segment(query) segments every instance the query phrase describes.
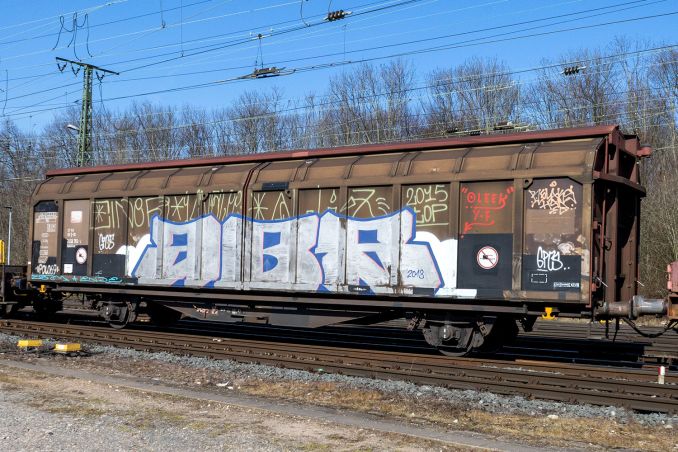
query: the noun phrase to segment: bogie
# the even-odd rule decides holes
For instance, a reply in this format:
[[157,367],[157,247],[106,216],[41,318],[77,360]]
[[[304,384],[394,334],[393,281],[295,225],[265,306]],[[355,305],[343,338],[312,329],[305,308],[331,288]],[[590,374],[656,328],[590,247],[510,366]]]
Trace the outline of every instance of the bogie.
[[511,343],[518,335],[518,327],[515,319],[509,316],[481,316],[468,319],[449,319],[442,321],[428,321],[422,329],[425,340],[432,346],[437,348],[440,352],[449,356],[465,356],[477,352],[485,352],[494,353],[504,345]]

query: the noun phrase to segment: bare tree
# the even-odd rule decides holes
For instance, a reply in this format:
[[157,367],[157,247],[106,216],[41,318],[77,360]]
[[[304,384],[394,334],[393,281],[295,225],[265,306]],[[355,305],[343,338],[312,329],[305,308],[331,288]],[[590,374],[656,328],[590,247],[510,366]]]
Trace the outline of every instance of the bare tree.
[[414,71],[402,61],[395,61],[379,67],[365,64],[352,71],[345,72],[331,79],[327,99],[328,106],[319,122],[322,124],[318,132],[320,141],[328,145],[343,145],[389,141],[406,138],[414,131],[416,124],[411,113],[411,103],[408,95],[413,85]]
[[[619,94],[621,84],[615,75],[616,63],[599,50],[582,50],[564,55],[555,62],[548,60],[542,60],[543,69],[538,70],[538,77],[525,92],[525,101],[530,121],[544,128],[573,127],[577,126],[615,123],[619,121],[623,107]],[[566,74],[564,70],[573,67],[579,68],[571,74]]]
[[519,84],[513,78],[507,65],[495,59],[487,59],[473,58],[456,67],[434,71],[428,75],[429,101],[424,107],[427,119],[427,130],[430,134],[437,135],[443,134],[451,129],[462,130],[492,130],[495,125],[509,121],[518,122],[520,118],[518,109],[521,94]]
[[278,111],[282,109],[283,98],[282,92],[275,88],[267,92],[249,91],[242,94],[227,111],[228,129],[235,153],[242,154],[272,151],[286,148],[287,134],[283,115]]
[[0,126],[0,174],[3,178],[0,190],[0,198],[4,201],[0,205],[1,212],[0,219],[0,238],[7,240],[8,224],[8,216],[5,207],[10,207],[13,213],[12,236],[12,249],[11,264],[20,264],[26,262],[29,242],[28,233],[28,217],[31,205],[30,200],[31,195],[44,170],[45,166],[49,166],[49,162],[42,158],[40,144],[36,137],[22,133],[11,120],[6,120]]
[[182,108],[180,124],[177,130],[178,145],[185,153],[189,157],[197,157],[214,155],[213,134],[212,136],[210,125],[211,120],[206,112],[187,105]]
[[[638,88],[639,93],[630,95],[630,106],[634,107],[633,115],[642,118],[632,122],[633,130],[641,136],[643,140],[653,145],[655,152],[643,167],[644,184],[647,188],[648,193],[643,205],[643,212],[641,226],[641,280],[645,283],[644,291],[651,296],[663,295],[665,286],[664,269],[666,264],[678,259],[678,217],[672,207],[675,203],[675,194],[678,181],[678,52],[674,49],[665,49],[655,56],[646,70],[640,71],[639,79],[642,90]],[[643,99],[642,103],[638,103],[637,98]]]

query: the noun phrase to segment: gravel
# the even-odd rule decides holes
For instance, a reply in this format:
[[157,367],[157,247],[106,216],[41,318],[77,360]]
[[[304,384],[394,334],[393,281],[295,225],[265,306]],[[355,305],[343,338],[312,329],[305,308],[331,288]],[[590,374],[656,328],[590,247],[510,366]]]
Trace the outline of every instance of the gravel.
[[[280,368],[266,365],[239,363],[231,360],[216,360],[207,358],[183,356],[162,352],[147,352],[109,346],[90,345],[86,347],[90,353],[101,354],[140,361],[147,360],[175,364],[195,369],[203,369],[220,371],[227,374],[233,379],[255,379],[303,383],[308,382],[322,382],[337,383],[356,390],[372,390],[417,401],[436,401],[455,408],[467,409],[471,408],[498,414],[518,414],[543,417],[555,415],[561,418],[601,418],[612,419],[621,423],[634,422],[648,426],[663,426],[671,428],[678,423],[678,417],[659,413],[644,414],[612,406],[605,407],[583,404],[573,404],[541,400],[530,400],[520,396],[507,396],[486,392],[470,390],[457,390],[398,381],[373,379],[325,373],[320,369],[315,372]],[[18,338],[0,333],[0,342],[15,344]]]
[[26,405],[26,394],[0,391],[0,411],[3,415],[0,424],[0,443],[3,450],[22,451],[92,451],[119,451],[142,450],[147,451],[194,450],[199,443],[200,450],[210,451],[225,450],[250,451],[280,451],[289,449],[273,442],[262,434],[257,435],[247,431],[230,432],[219,436],[205,435],[198,431],[170,425],[165,425],[158,428],[135,428],[130,425],[121,424],[120,417],[103,414],[99,416],[72,416],[61,413],[51,413]]

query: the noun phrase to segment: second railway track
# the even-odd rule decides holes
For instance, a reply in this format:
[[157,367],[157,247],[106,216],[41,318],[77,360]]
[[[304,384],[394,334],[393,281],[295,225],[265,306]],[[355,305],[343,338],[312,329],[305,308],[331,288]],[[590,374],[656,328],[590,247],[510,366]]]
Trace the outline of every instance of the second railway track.
[[85,342],[134,348],[139,350],[160,351],[219,359],[230,359],[238,362],[263,364],[315,372],[325,372],[364,377],[397,380],[464,390],[468,389],[489,391],[499,394],[524,396],[565,402],[620,406],[639,411],[678,413],[678,377],[668,375],[664,385],[656,384],[656,371],[645,369],[625,369],[588,365],[520,360],[511,361],[479,358],[452,358],[439,356],[303,344],[172,333],[155,331],[121,330],[83,325],[68,325],[16,320],[3,320],[0,324],[0,331],[11,334],[79,340]]

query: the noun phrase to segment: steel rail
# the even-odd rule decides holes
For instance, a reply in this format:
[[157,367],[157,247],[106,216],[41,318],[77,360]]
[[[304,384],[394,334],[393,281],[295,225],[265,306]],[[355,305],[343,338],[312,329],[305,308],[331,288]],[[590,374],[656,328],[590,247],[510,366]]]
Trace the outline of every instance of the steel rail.
[[456,389],[484,390],[507,395],[519,395],[573,403],[584,403],[619,406],[640,411],[678,413],[678,377],[668,376],[664,385],[651,382],[655,374],[647,370],[609,368],[594,366],[524,361],[510,362],[496,360],[448,357],[287,343],[259,341],[136,330],[115,330],[105,327],[54,324],[13,320],[0,322],[0,331],[21,335],[62,338],[155,351],[161,351],[253,363],[318,372],[328,372],[356,376],[407,381]]

